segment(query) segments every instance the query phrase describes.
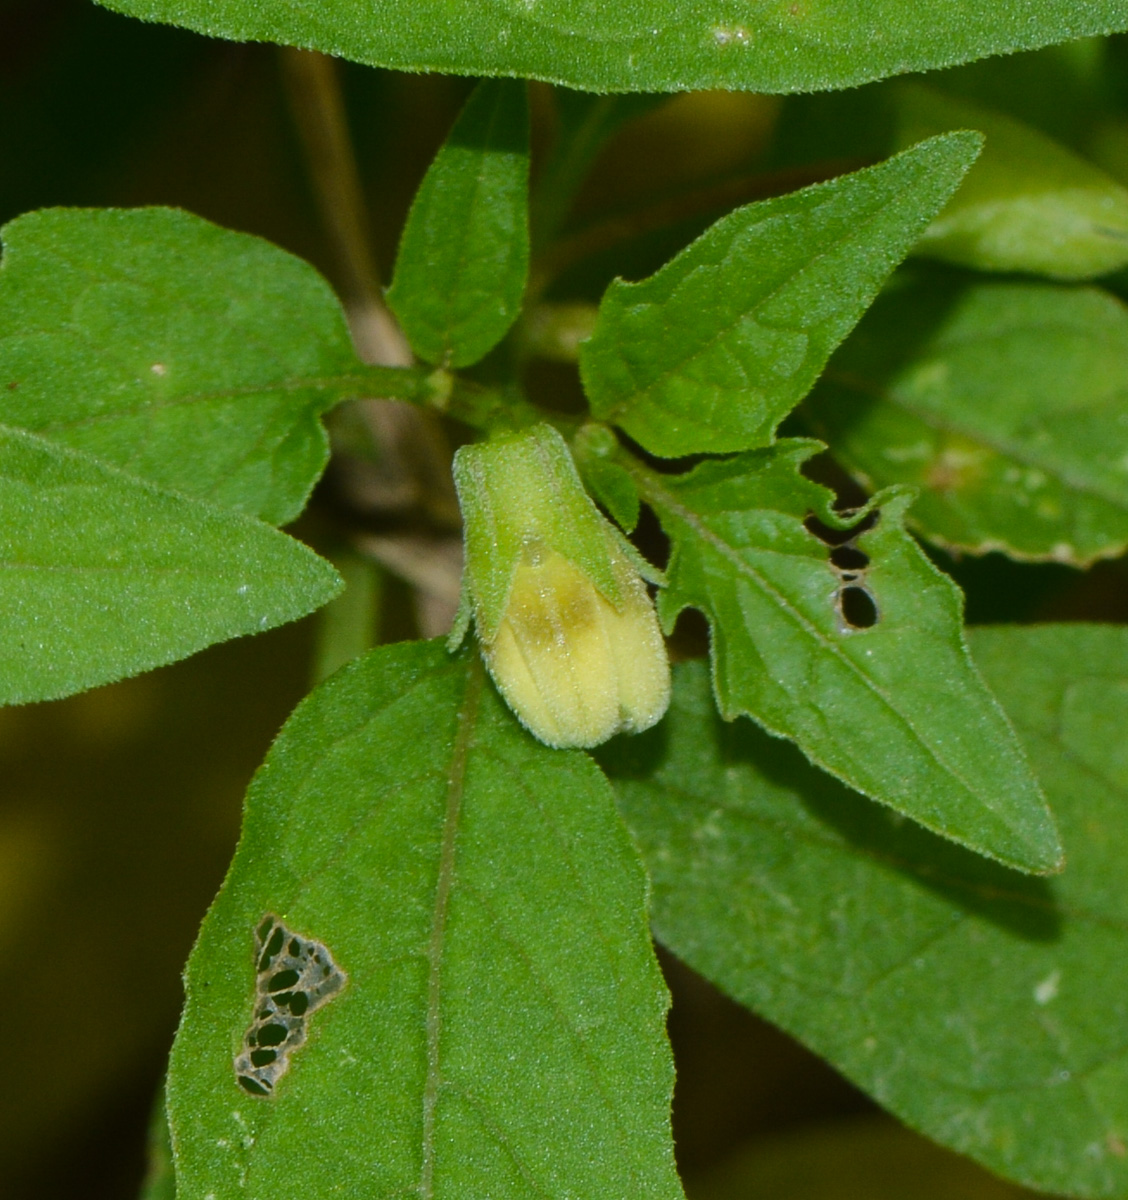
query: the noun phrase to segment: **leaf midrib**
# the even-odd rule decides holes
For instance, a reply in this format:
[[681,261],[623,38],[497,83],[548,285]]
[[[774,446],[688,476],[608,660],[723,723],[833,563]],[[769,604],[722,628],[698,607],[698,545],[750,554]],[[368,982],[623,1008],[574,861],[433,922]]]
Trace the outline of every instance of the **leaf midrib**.
[[389,386],[394,376],[387,376],[387,383],[381,383],[382,376],[374,378],[365,374],[295,378],[225,389],[205,390],[146,400],[110,411],[86,415],[79,419],[36,426],[21,424],[8,426],[46,435],[53,431],[75,429],[104,424],[109,424],[161,410],[225,400],[235,400],[267,394],[306,391],[342,393],[341,402],[351,398],[377,394],[395,399],[413,400],[418,398],[424,379],[421,372],[408,368],[382,368],[413,377],[411,387]]
[[[925,740],[906,715],[900,712],[891,699],[854,661],[844,654],[841,648],[824,637],[819,630],[733,548],[711,530],[694,512],[678,502],[664,489],[655,484],[649,474],[632,467],[631,471],[647,499],[657,507],[664,507],[671,512],[705,543],[772,599],[786,616],[790,617],[801,630],[857,677],[880,701],[940,769],[954,780],[976,804],[997,817],[1014,834],[1014,829],[1002,814],[985,802],[957,771],[941,760],[932,746]],[[812,759],[831,773],[842,777],[838,771],[811,754]],[[920,817],[914,816],[915,820],[925,823]]]
[[[489,203],[491,155],[500,153],[495,146],[496,128],[504,120],[506,99],[500,88],[494,100],[482,139],[483,151],[471,183],[467,219],[458,227],[455,275],[459,285],[450,289],[446,298],[444,328],[435,331],[445,347],[444,354],[447,359],[453,355],[452,335],[465,336],[468,329],[473,333],[477,322],[477,312],[466,313],[466,296],[474,297],[474,309],[481,307],[481,297],[493,298],[488,287],[479,286],[476,292],[465,290],[464,281],[470,273],[471,232],[476,217],[483,205],[483,195]],[[506,255],[506,266],[511,262],[511,255]]]
[[447,917],[454,880],[456,848],[469,754],[477,729],[477,721],[484,683],[484,667],[479,655],[473,654],[468,665],[466,689],[457,716],[458,726],[452,750],[430,938],[427,952],[428,970],[426,1009],[426,1071],[422,1102],[422,1126],[419,1195],[422,1200],[434,1200],[435,1120],[438,1097],[442,1082],[440,1061],[442,1021],[441,980]]

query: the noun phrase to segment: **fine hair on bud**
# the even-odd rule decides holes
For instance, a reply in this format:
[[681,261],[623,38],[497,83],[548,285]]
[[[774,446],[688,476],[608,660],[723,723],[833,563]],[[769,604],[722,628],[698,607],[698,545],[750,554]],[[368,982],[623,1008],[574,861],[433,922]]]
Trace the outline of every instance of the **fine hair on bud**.
[[662,718],[670,700],[669,660],[651,599],[622,536],[604,518],[585,491],[563,438],[549,425],[540,426],[460,449],[455,461],[455,478],[464,520],[466,556],[464,604],[473,619],[486,664],[501,694],[524,725],[540,740],[554,747],[593,747],[619,732],[645,730]]

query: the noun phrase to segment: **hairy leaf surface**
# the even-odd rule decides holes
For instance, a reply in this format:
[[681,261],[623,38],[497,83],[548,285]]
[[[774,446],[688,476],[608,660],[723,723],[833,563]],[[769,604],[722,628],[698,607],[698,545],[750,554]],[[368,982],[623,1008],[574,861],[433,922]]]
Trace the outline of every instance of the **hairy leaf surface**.
[[528,194],[529,156],[529,119],[525,84],[486,80],[477,86],[427,173],[416,196],[401,239],[393,283],[387,297],[415,352],[430,362],[457,367],[474,364],[501,340],[520,312],[529,263]]
[[255,520],[170,493],[26,432],[0,427],[0,703],[16,703],[60,697],[183,658],[215,642],[260,631],[305,615],[333,597],[341,582],[332,567],[299,542]]
[[1122,417],[1128,389],[1128,312],[1122,302],[1102,291],[1033,283],[968,283],[964,278],[928,273],[911,275],[880,299],[833,361],[803,408],[816,430],[857,477],[877,486],[906,482],[922,488],[907,518],[925,537],[944,546],[977,553],[997,549],[1020,558],[1056,560],[1080,565],[1121,553],[1128,543],[1128,426]]
[[602,298],[594,334],[581,348],[582,377],[596,417],[620,426],[652,453],[673,457],[691,453],[741,450],[769,444],[777,425],[811,388],[830,355],[873,300],[883,282],[950,196],[977,154],[982,140],[973,133],[956,133],[927,141],[877,166],[784,196],[748,205],[724,217],[655,275],[639,283],[613,282]]
[[965,0],[940,0],[921,10],[895,0],[873,0],[864,6],[840,0],[815,5],[784,0],[758,6],[712,0],[634,0],[612,6],[592,0],[500,0],[488,6],[469,0],[381,0],[124,0],[100,0],[106,7],[145,19],[168,22],[233,40],[266,40],[312,48],[376,66],[463,74],[528,76],[593,91],[668,91],[709,87],[784,92],[844,87],[892,74],[932,68],[1128,27],[1128,9],[1123,0],[1013,0],[1004,7]]
[[0,274],[0,420],[96,456],[163,486],[280,524],[296,516],[325,465],[329,446],[318,415],[333,404],[356,394],[406,395],[420,387],[416,372],[365,369],[355,358],[341,309],[325,281],[307,264],[260,239],[224,230],[190,214],[170,209],[58,210],[31,213],[4,226]]
[[725,725],[714,714],[705,667],[694,663],[677,670],[673,708],[665,725],[641,737],[610,744],[601,754],[653,876],[655,932],[667,946],[729,993],[806,1042],[908,1124],[1004,1174],[1050,1193],[1090,1197],[1128,1197],[1128,1057],[1128,892],[1123,865],[1128,853],[1128,760],[1122,734],[1128,715],[1128,631],[1112,627],[1050,626],[974,630],[975,657],[1012,717],[1050,797],[1069,855],[1066,871],[1051,881],[1018,876],[896,819],[807,765],[790,746],[771,740],[746,721]]
[[[712,627],[713,672],[719,707],[726,716],[750,714],[769,731],[795,740],[810,759],[858,789],[945,836],[1020,869],[1043,873],[1060,867],[1061,848],[1049,812],[1008,722],[971,663],[962,639],[961,598],[954,584],[931,564],[901,526],[909,496],[895,492],[876,497],[880,512],[875,526],[834,551],[804,527],[809,512],[835,524],[826,490],[800,476],[799,467],[820,444],[791,441],[724,461],[707,462],[682,477],[637,471],[641,495],[655,510],[673,544],[667,587],[659,594],[659,611],[668,628],[685,606],[701,609]],[[850,624],[849,593],[867,595],[877,622],[863,628]]]
[[[324,683],[293,715],[250,789],[241,846],[188,966],[186,1011],[172,1056],[168,1095],[180,1195],[259,1200],[337,1189],[342,1195],[521,1198],[600,1196],[680,1197],[668,1128],[672,1067],[663,1028],[667,999],[648,938],[645,876],[606,781],[586,755],[544,748],[523,731],[492,690],[474,650],[452,659],[438,642],[377,648]],[[232,1065],[250,1022],[255,993],[255,929],[269,912],[302,936],[322,942],[349,979],[343,990],[310,1016],[308,1037],[270,1097],[250,1096],[238,1087]]]

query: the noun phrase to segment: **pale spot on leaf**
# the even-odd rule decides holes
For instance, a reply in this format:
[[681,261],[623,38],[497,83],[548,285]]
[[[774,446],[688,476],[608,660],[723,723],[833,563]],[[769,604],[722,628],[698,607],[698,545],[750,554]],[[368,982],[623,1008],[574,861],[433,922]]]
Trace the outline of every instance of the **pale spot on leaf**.
[[1043,1006],[1051,1002],[1058,994],[1061,977],[1061,971],[1056,969],[1034,986],[1033,993],[1034,999],[1037,1004]]

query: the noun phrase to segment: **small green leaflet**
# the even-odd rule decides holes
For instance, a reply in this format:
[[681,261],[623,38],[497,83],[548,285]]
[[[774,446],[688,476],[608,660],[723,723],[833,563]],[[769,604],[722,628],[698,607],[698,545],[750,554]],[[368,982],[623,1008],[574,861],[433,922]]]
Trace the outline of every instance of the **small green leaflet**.
[[[701,609],[711,624],[714,681],[719,707],[726,716],[751,715],[770,732],[795,740],[809,758],[859,790],[943,835],[1018,869],[1040,873],[1061,868],[1061,849],[1051,816],[1009,724],[969,659],[962,639],[961,596],[951,580],[933,567],[901,525],[910,496],[892,490],[873,499],[880,512],[876,526],[833,552],[804,527],[811,512],[833,527],[847,524],[830,511],[830,493],[802,477],[799,468],[821,445],[806,441],[784,441],[770,449],[703,464],[684,476],[668,476],[635,467],[641,495],[654,509],[673,544],[667,587],[659,593],[659,611],[668,630],[687,605]],[[878,619],[870,628],[851,627],[845,603],[855,590],[865,590]]]
[[[680,1200],[669,1126],[672,1065],[664,1029],[667,996],[649,943],[645,875],[606,781],[585,754],[547,750],[525,733],[492,690],[474,647],[452,658],[438,642],[379,647],[332,677],[299,706],[249,789],[241,846],[188,965],[186,1008],[169,1067],[169,1106],[179,1195],[246,1200],[312,1195],[522,1198],[620,1196]],[[250,1096],[237,1085],[232,1061],[242,1050],[256,988],[255,933],[266,913],[326,948],[349,982],[310,1017],[307,1036],[269,1097]]]
[[161,490],[92,459],[29,434],[0,426],[0,703],[18,703],[60,697],[183,658],[215,642],[261,631],[302,616],[330,600],[341,584],[335,570],[302,544],[255,520]]
[[920,9],[896,0],[802,2],[775,0],[757,6],[712,0],[634,0],[613,6],[594,0],[505,0],[487,7],[472,0],[384,0],[377,12],[369,0],[323,0],[298,4],[285,0],[100,0],[106,7],[140,18],[182,25],[206,34],[242,41],[263,40],[312,48],[374,66],[460,74],[526,76],[592,91],[664,91],[708,88],[784,92],[846,87],[891,74],[921,70],[1128,28],[1128,7],[1123,0],[1014,0],[1005,6],[942,0]]
[[898,84],[891,90],[899,145],[908,145],[951,128],[976,129],[986,136],[986,148],[949,204],[924,232],[915,252],[981,270],[1036,272],[1060,279],[1085,279],[1128,266],[1128,191],[1100,169],[1038,131],[1001,112],[949,97],[922,85]]
[[965,131],[931,139],[879,165],[783,197],[750,204],[727,215],[653,276],[637,284],[615,280],[603,296],[594,334],[581,348],[581,370],[594,415],[621,427],[650,452],[672,458],[691,453],[741,450],[769,444],[778,424],[811,388],[832,352],[858,321],[888,276],[950,196],[977,155],[983,139]]
[[1128,544],[1128,429],[1122,417],[1128,385],[1128,312],[1122,302],[1102,290],[1035,283],[975,282],[961,276],[913,270],[880,298],[833,360],[802,411],[852,473],[874,486],[908,482],[923,489],[908,515],[909,522],[933,543],[974,553],[997,549],[1018,558],[1052,560],[1081,565],[1120,554]]
[[611,743],[598,755],[615,782],[621,805],[653,876],[655,933],[677,954],[736,998],[804,1041],[910,1126],[1012,1178],[1058,1195],[1128,1198],[1128,1067],[1124,1050],[1128,1016],[1128,902],[1124,866],[1128,853],[1128,757],[1123,731],[1128,721],[1128,631],[1120,627],[1062,626],[973,630],[975,658],[1007,708],[1051,799],[1069,855],[1065,873],[1051,880],[1018,876],[896,819],[805,764],[795,751],[742,721],[726,726],[716,717],[703,664],[678,669],[671,715],[658,731]]
[[357,362],[339,305],[324,280],[307,264],[256,237],[226,231],[187,213],[168,209],[58,210],[30,213],[3,227],[0,267],[0,421],[97,456],[151,482],[280,524],[296,517],[325,465],[329,446],[318,416],[347,396],[380,394],[404,396],[421,390],[420,372],[367,368]]
[[520,312],[529,264],[528,195],[529,151],[529,119],[525,84],[506,81],[484,81],[475,89],[418,190],[401,239],[394,280],[386,296],[416,353],[430,362],[458,368],[476,363],[502,339]]
[[619,465],[594,455],[582,459],[583,481],[596,500],[604,506],[618,524],[630,534],[637,526],[640,515],[640,499],[637,485],[631,475]]

